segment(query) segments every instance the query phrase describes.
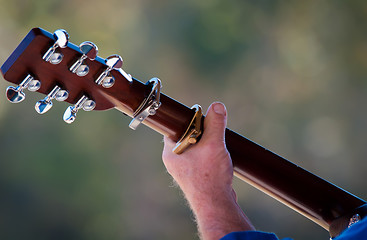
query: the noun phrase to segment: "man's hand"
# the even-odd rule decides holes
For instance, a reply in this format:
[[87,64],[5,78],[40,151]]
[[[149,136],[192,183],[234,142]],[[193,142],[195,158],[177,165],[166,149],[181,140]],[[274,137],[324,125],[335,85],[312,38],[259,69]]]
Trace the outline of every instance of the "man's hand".
[[233,169],[231,158],[226,148],[225,141],[225,132],[227,120],[227,115],[225,107],[222,103],[212,103],[208,110],[204,122],[204,132],[200,141],[196,144],[188,148],[185,152],[180,155],[173,153],[172,150],[176,143],[166,137],[164,139],[165,143],[162,158],[167,170],[178,184],[184,193],[196,217],[200,234],[203,239],[218,239],[231,232],[236,231],[255,230],[236,202],[236,198],[235,193],[232,187]]

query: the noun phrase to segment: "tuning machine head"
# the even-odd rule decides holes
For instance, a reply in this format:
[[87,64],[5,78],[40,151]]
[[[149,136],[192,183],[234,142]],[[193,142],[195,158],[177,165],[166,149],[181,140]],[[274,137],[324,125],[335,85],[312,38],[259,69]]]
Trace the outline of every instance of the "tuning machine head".
[[79,47],[80,51],[81,51],[82,55],[70,68],[69,70],[73,73],[74,73],[81,77],[87,75],[89,71],[89,69],[88,65],[84,64],[83,63],[85,59],[89,58],[90,60],[94,60],[96,57],[98,53],[98,48],[94,43],[88,41],[82,42]]
[[62,88],[58,86],[55,86],[51,92],[43,99],[39,101],[35,104],[35,109],[39,114],[43,114],[50,110],[53,105],[52,100],[55,99],[58,101],[63,101],[67,99],[69,94],[68,95],[68,91],[60,89]]
[[96,104],[95,102],[84,95],[83,95],[74,106],[69,106],[66,110],[63,116],[63,120],[67,123],[70,124],[75,121],[77,112],[81,109],[82,109],[85,111],[91,111],[95,108]]
[[119,69],[122,67],[123,63],[123,59],[118,55],[111,55],[105,59],[105,63],[107,66],[106,70],[102,72],[99,76],[95,81],[96,84],[101,85],[105,88],[109,88],[113,86],[115,82],[115,80],[113,76],[109,73],[114,69]]
[[25,94],[23,91],[23,89],[28,88],[29,91],[36,91],[40,88],[41,84],[39,80],[34,79],[34,77],[29,74],[28,74],[26,78],[16,87],[10,86],[6,89],[6,95],[8,100],[13,103],[18,103],[24,100],[25,98]]
[[62,61],[63,57],[64,56],[60,53],[56,52],[57,48],[64,48],[67,46],[69,39],[69,35],[66,31],[62,29],[59,29],[54,32],[53,36],[55,40],[55,42],[52,47],[51,46],[45,54],[44,53],[43,60],[44,60],[53,64],[58,64]]

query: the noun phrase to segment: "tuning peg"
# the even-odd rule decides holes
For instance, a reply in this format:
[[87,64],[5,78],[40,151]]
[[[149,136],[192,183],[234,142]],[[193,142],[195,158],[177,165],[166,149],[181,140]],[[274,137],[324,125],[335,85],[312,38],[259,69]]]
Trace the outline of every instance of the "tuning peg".
[[109,73],[114,69],[119,69],[121,68],[123,63],[123,59],[118,55],[111,55],[105,59],[105,64],[107,65],[107,69],[100,74],[100,75],[95,81],[96,84],[101,85],[106,88],[109,88],[113,86],[115,82],[115,80],[113,76]]
[[63,120],[67,123],[70,124],[75,121],[77,112],[82,108],[85,111],[91,111],[95,108],[96,104],[93,100],[87,99],[89,98],[84,95],[83,95],[74,106],[69,106],[66,110],[63,116]]
[[29,91],[36,91],[40,88],[41,84],[39,80],[34,79],[34,77],[29,74],[28,74],[26,78],[16,87],[10,86],[6,89],[6,95],[8,100],[13,103],[18,103],[24,100],[25,98],[25,94],[23,91],[23,89],[28,88]]
[[82,43],[81,43],[79,47],[83,55],[71,66],[69,70],[73,73],[76,73],[77,75],[82,77],[83,76],[87,75],[89,71],[89,67],[87,65],[83,65],[83,61],[88,58],[93,61],[96,57],[98,53],[98,48],[94,43],[87,41]]
[[44,60],[53,64],[58,64],[62,61],[63,57],[64,56],[60,53],[57,53],[56,50],[59,46],[59,48],[64,48],[66,47],[68,43],[69,37],[68,33],[64,30],[63,29],[59,29],[54,32],[53,36],[55,40],[55,42],[52,47],[51,46],[45,54],[44,53],[43,60]]
[[43,114],[47,112],[53,105],[52,100],[55,99],[58,101],[63,101],[67,99],[69,94],[68,95],[68,91],[60,89],[62,88],[58,86],[55,86],[53,90],[42,100],[38,101],[35,105],[35,109],[39,114]]

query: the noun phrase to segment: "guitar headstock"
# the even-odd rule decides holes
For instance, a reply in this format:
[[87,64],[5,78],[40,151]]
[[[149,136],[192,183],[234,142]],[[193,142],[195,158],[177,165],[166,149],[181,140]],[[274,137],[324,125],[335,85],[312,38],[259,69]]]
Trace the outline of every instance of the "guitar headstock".
[[104,59],[98,56],[98,49],[96,45],[88,41],[82,43],[78,46],[69,41],[69,36],[65,30],[56,30],[53,34],[39,28],[34,28],[27,35],[1,67],[1,72],[6,80],[17,85],[8,87],[6,95],[10,102],[17,103],[25,99],[25,89],[42,93],[47,96],[35,104],[35,110],[42,115],[52,108],[52,100],[65,101],[71,104],[66,110],[63,117],[65,122],[70,123],[74,121],[78,110],[83,109],[87,111],[96,110],[105,110],[114,108],[133,118],[130,124],[130,128],[135,129],[142,123],[175,141],[179,141],[187,130],[195,114],[194,110],[161,93],[161,81],[157,78],[153,78],[144,84],[122,70],[122,58],[115,54]]
[[35,108],[38,113],[42,114],[48,111],[52,106],[52,100],[65,101],[73,104],[66,111],[64,115],[64,120],[68,123],[73,122],[76,114],[79,109],[83,109],[87,111],[94,110],[105,110],[116,107],[117,104],[127,103],[124,107],[133,112],[132,108],[136,108],[136,103],[128,102],[121,92],[129,92],[129,85],[133,85],[132,77],[122,70],[122,58],[116,54],[104,59],[98,56],[98,49],[96,45],[88,41],[82,43],[78,46],[69,41],[69,36],[65,30],[57,30],[52,34],[40,28],[34,28],[27,35],[2,66],[1,71],[6,80],[17,85],[16,87],[11,86],[7,88],[7,97],[10,102],[17,103],[23,101],[25,97],[24,89],[28,88],[31,91],[37,91],[47,96],[35,104]]

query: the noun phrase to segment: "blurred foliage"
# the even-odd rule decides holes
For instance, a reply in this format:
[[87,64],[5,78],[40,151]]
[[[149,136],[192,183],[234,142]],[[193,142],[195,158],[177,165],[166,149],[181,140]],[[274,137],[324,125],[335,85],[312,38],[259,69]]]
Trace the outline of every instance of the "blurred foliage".
[[[67,29],[74,44],[87,40],[95,42],[99,47],[102,58],[116,53],[124,57],[124,70],[145,81],[156,74],[162,79],[165,93],[189,106],[199,102],[206,109],[213,100],[224,101],[229,111],[229,127],[361,197],[366,199],[365,174],[367,166],[363,161],[367,153],[365,145],[367,116],[364,103],[367,99],[367,2],[360,0],[344,1],[336,0],[314,1],[214,0],[188,1],[146,0],[66,1],[47,0],[0,0],[0,62],[4,62],[16,46],[32,27],[41,27],[51,32],[59,28]],[[178,190],[171,187],[171,181],[161,162],[162,137],[143,126],[134,132],[127,128],[129,119],[116,111],[79,113],[77,121],[69,127],[60,118],[67,105],[58,102],[46,116],[38,116],[33,109],[33,103],[43,96],[31,93],[23,104],[12,105],[2,98],[0,104],[0,239],[197,239],[195,226],[191,214]],[[297,239],[329,239],[326,231],[244,183],[236,180],[235,184],[241,206],[260,230],[276,232],[280,237],[288,236]],[[8,83],[0,80],[0,87],[4,93]]]

